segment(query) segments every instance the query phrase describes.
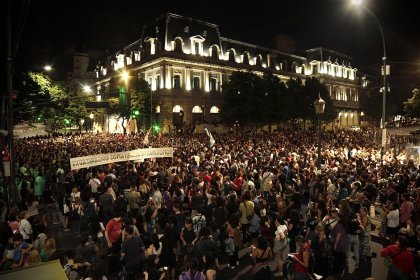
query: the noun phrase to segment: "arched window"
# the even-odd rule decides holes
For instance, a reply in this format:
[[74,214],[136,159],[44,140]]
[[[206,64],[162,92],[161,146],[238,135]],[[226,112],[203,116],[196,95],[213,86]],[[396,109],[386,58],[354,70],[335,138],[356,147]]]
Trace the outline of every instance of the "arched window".
[[178,105],[175,105],[173,108],[172,118],[173,122],[173,124],[179,128],[181,128],[184,121],[184,111],[182,107]]
[[262,61],[263,63],[262,58],[262,57],[260,54],[256,56],[256,65],[258,66],[262,66]]
[[249,54],[250,53],[246,52],[243,54],[243,63],[247,65],[249,65]]
[[199,106],[194,106],[192,110],[192,113],[202,113],[203,112],[201,107]]
[[218,107],[216,106],[212,106],[210,110],[210,113],[213,114],[218,114],[220,111]]
[[213,45],[210,49],[211,54],[211,58],[217,58],[218,60],[219,56],[219,51],[217,46],[215,45]]
[[183,51],[183,42],[181,38],[177,37],[176,39],[175,37],[174,44],[174,51],[180,53],[184,52]]
[[192,121],[195,123],[203,123],[204,121],[204,115],[203,108],[199,106],[194,106],[192,110]]
[[171,112],[176,113],[180,113],[178,112],[183,111],[183,109],[180,105],[176,105],[173,107],[173,111]]
[[235,51],[232,49],[231,48],[228,52],[229,56],[229,61],[232,62],[236,62],[235,57]]

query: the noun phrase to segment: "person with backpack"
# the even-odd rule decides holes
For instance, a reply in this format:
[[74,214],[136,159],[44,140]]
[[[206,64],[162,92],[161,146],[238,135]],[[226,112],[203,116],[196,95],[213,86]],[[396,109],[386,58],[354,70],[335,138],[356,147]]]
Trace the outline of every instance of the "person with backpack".
[[249,192],[250,191],[246,191],[243,196],[243,200],[240,204],[239,207],[240,217],[240,221],[243,237],[243,241],[246,243],[250,241],[249,238],[249,234],[250,222],[254,213],[254,204],[251,200],[251,196]]
[[82,231],[87,230],[92,237],[94,241],[96,241],[98,237],[99,227],[100,229],[99,222],[98,207],[95,199],[93,194],[91,194],[91,196],[88,202],[87,202],[84,215],[81,218],[81,223],[80,227]]
[[193,228],[196,234],[198,234],[202,228],[206,226],[206,218],[202,213],[202,207],[198,207],[197,209],[197,213],[196,215],[192,217]]
[[295,280],[306,280],[308,274],[312,274],[314,270],[315,263],[315,259],[309,242],[305,242],[305,238],[301,235],[296,235],[295,240],[296,246],[298,249],[297,253],[294,254],[295,266],[294,264],[295,274]]
[[252,269],[253,280],[262,280],[271,279],[273,273],[270,271],[269,260],[271,259],[273,254],[268,242],[263,236],[259,236],[257,242],[257,246],[251,245],[251,256],[254,262],[254,265]]

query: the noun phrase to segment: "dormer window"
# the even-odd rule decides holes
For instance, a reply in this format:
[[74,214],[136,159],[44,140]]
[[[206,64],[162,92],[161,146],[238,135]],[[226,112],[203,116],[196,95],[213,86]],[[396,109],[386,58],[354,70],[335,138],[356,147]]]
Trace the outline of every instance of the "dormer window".
[[134,60],[136,61],[140,61],[140,52],[136,51],[135,53],[134,51]]
[[149,38],[149,37],[145,39],[145,42],[148,43],[147,48],[146,48],[150,55],[154,55],[156,52],[156,38]]
[[197,36],[190,37],[191,43],[191,54],[196,55],[198,55],[202,56],[203,54],[203,42],[206,40],[201,36],[197,35]]
[[104,76],[108,75],[107,74],[107,68],[105,68],[101,66],[101,74]]
[[118,70],[120,68],[124,68],[124,59],[125,55],[123,54],[118,54],[117,57]]
[[113,66],[114,71],[117,71],[119,69],[117,61],[112,61],[111,66]]
[[132,58],[130,57],[126,57],[126,65],[131,65],[132,63]]

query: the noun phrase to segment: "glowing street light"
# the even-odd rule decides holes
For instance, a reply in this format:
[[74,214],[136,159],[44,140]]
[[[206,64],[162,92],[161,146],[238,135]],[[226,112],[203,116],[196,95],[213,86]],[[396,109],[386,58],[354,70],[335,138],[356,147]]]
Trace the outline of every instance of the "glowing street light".
[[83,85],[83,91],[87,93],[91,93],[92,91],[91,87],[88,85]]
[[128,81],[129,77],[129,73],[128,72],[124,70],[121,75],[123,80],[126,82]]
[[89,116],[90,119],[93,119],[94,118],[94,114],[92,112]]
[[52,66],[48,65],[46,65],[45,67],[44,65],[44,70],[49,72],[50,71],[52,70]]

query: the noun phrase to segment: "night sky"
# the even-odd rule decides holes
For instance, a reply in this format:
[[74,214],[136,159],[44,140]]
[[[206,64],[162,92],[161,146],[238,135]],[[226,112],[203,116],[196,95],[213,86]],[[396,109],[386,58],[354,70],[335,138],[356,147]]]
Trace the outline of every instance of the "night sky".
[[[381,36],[372,16],[359,7],[351,6],[348,0],[337,0],[243,1],[163,1],[130,1],[126,0],[110,1],[82,1],[78,0],[66,1],[39,0],[30,2],[29,11],[16,57],[16,68],[37,69],[48,63],[63,72],[69,71],[72,59],[71,55],[75,48],[88,51],[95,62],[97,56],[107,49],[111,53],[140,38],[142,26],[165,12],[169,12],[192,17],[219,25],[221,36],[303,56],[306,49],[322,46],[348,55],[353,57],[353,67],[370,74],[377,74],[383,53]],[[417,1],[385,0],[365,0],[364,4],[377,16],[383,28],[386,42],[388,59],[391,65],[390,84],[394,95],[406,96],[414,87],[420,87],[420,23],[418,10],[414,6]],[[16,27],[18,20],[18,8],[23,0],[14,0],[13,23]]]

